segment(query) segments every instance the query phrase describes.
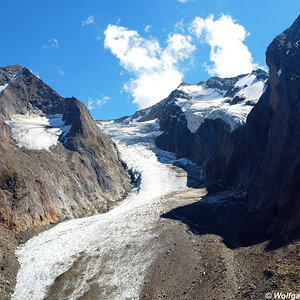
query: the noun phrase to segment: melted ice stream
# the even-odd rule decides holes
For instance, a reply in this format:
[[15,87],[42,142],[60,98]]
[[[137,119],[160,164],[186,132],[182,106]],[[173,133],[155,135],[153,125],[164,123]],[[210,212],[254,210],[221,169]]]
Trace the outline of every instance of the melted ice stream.
[[[64,222],[33,238],[16,250],[21,266],[17,278],[17,284],[12,299],[18,300],[29,299],[33,300],[46,298],[53,299],[77,299],[84,295],[89,299],[139,299],[139,294],[147,268],[154,258],[154,254],[157,250],[154,242],[155,238],[155,224],[164,210],[164,196],[172,192],[186,189],[186,175],[181,172],[177,172],[166,163],[176,159],[171,153],[158,150],[154,144],[154,139],[159,133],[156,122],[151,121],[142,123],[131,123],[127,125],[114,123],[104,123],[102,127],[116,143],[124,161],[132,168],[141,174],[141,182],[139,188],[122,202],[119,206],[104,214]],[[61,294],[55,294],[58,288]]]

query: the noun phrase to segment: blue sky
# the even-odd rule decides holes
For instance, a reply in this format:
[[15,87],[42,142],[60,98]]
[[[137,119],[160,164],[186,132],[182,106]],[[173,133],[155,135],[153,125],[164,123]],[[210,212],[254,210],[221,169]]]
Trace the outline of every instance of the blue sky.
[[1,14],[0,24],[1,28],[0,65],[19,64],[28,68],[64,97],[74,96],[84,102],[90,109],[92,116],[96,119],[106,119],[115,118],[134,113],[138,108],[150,105],[163,98],[181,81],[196,83],[215,75],[224,77],[231,76],[246,72],[253,67],[265,67],[265,50],[274,37],[291,25],[300,12],[300,0],[258,0],[246,1],[224,0],[121,0],[112,1],[104,0],[79,1],[75,0],[32,0],[28,1],[16,0],[5,1],[0,0]]

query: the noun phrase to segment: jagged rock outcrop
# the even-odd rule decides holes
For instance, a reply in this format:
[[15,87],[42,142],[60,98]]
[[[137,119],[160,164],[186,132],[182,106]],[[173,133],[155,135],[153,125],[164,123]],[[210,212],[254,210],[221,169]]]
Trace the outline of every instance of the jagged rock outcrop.
[[0,223],[11,230],[15,231],[24,230],[36,225],[43,225],[60,221],[65,219],[85,216],[105,211],[112,205],[126,195],[131,188],[130,179],[111,140],[104,134],[92,119],[84,104],[74,98],[64,98],[60,96],[27,69],[20,66],[8,66],[0,69]]
[[249,115],[246,124],[235,138],[230,150],[226,165],[220,178],[227,185],[248,187],[248,206],[251,211],[260,211],[273,207],[276,212],[270,220],[269,232],[278,234],[292,231],[300,226],[300,92],[300,15],[292,26],[274,39],[268,48],[266,54],[266,58],[270,71],[269,87]]

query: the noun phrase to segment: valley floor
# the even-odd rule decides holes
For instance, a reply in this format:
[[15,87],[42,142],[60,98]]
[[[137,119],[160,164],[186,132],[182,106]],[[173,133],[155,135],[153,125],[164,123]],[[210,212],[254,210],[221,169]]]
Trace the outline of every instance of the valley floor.
[[103,130],[109,134],[116,143],[123,159],[133,171],[140,183],[133,193],[117,207],[106,213],[90,217],[63,222],[31,239],[18,249],[17,253],[21,266],[17,278],[17,284],[12,299],[18,300],[37,299],[121,299],[257,299],[264,299],[263,294],[277,290],[284,292],[296,292],[300,276],[298,272],[300,242],[269,251],[264,250],[267,242],[256,243],[246,246],[239,245],[239,241],[232,238],[230,246],[216,231],[209,232],[207,228],[214,228],[214,214],[199,213],[205,221],[202,225],[189,224],[185,217],[190,217],[188,205],[196,205],[201,198],[208,203],[219,204],[220,195],[206,196],[206,190],[187,187],[193,181],[190,177],[192,168],[197,174],[197,179],[201,178],[199,169],[186,160],[178,160],[172,154],[158,149],[154,143],[154,138],[160,133],[155,122],[131,123],[126,126],[115,123],[102,123]]
[[[162,217],[159,222],[157,234],[157,240],[160,246],[160,252],[152,263],[147,272],[140,298],[149,300],[158,299],[180,299],[192,300],[213,299],[217,300],[221,299],[232,300],[247,299],[252,300],[269,299],[264,295],[271,293],[274,300],[274,293],[280,292],[285,293],[300,294],[300,275],[299,271],[300,261],[300,242],[296,241],[285,246],[270,249],[270,242],[266,241],[252,245],[233,248],[227,246],[222,236],[212,233],[200,234],[185,224],[187,220],[181,221]],[[191,190],[168,195],[169,209],[189,204],[194,200],[200,199],[202,190]],[[216,219],[210,218],[204,222],[212,227]],[[233,232],[232,237],[237,238]],[[182,210],[184,215],[184,207]]]

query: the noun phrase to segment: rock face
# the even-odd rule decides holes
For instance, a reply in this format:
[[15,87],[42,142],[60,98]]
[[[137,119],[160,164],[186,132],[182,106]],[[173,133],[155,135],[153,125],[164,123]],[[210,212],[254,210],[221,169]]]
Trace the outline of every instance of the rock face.
[[35,225],[44,225],[66,219],[85,216],[105,211],[118,200],[125,196],[131,188],[130,179],[111,140],[104,134],[92,119],[84,104],[74,98],[63,98],[44,83],[27,69],[20,66],[8,66],[0,69],[0,220],[1,224],[13,231],[25,230]]
[[220,177],[225,184],[235,186],[248,186],[248,205],[250,210],[256,210],[260,211],[272,207],[277,211],[270,221],[269,232],[278,234],[289,232],[300,226],[300,102],[300,15],[292,26],[274,39],[268,48],[266,54],[266,58],[270,71],[269,87],[249,115],[246,124],[235,138],[230,148],[229,155],[223,172]]

